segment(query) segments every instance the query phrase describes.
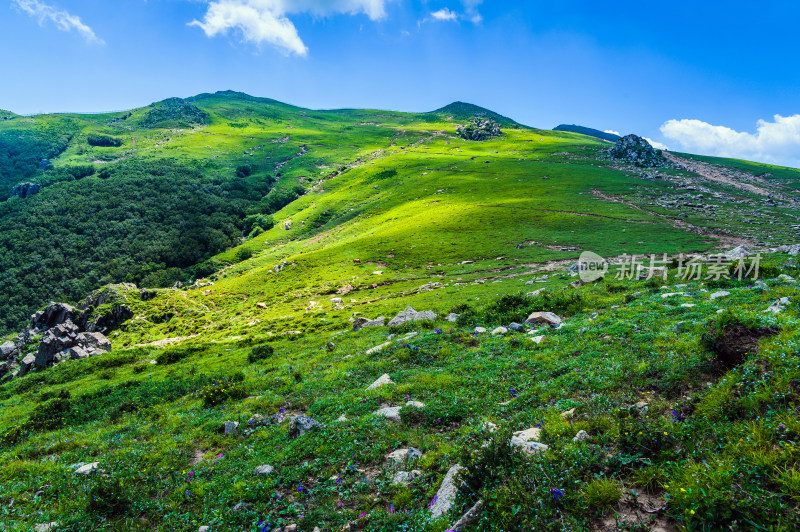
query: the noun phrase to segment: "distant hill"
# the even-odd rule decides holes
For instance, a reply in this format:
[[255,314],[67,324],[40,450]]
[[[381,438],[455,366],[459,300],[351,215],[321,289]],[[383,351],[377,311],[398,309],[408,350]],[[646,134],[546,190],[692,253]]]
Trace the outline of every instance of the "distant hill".
[[521,128],[527,127],[509,118],[482,107],[473,104],[457,101],[427,114],[439,115],[438,116],[452,117],[455,120],[467,120],[475,116],[480,116],[491,119],[506,127]]
[[0,120],[10,120],[17,117],[19,116],[14,113],[1,109],[0,110]]
[[595,129],[577,125],[568,125],[562,124],[553,129],[555,131],[560,131],[577,133],[595,137],[612,142],[615,142],[621,138],[620,136],[612,133],[608,133]]

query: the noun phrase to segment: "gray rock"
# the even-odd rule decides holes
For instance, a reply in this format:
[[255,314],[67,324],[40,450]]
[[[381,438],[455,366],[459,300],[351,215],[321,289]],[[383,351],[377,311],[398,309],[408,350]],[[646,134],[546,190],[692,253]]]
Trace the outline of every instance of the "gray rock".
[[724,255],[726,259],[731,261],[743,259],[749,256],[752,252],[749,248],[744,245],[741,245],[728,251]]
[[513,322],[508,326],[508,330],[509,329],[516,332],[525,332],[525,327],[519,323]]
[[441,485],[434,498],[429,505],[432,516],[436,518],[448,513],[454,504],[460,486],[462,482],[458,477],[465,468],[459,465],[454,465],[448,471]]
[[[63,352],[68,358],[74,360],[88,358],[91,354],[83,348],[79,346],[74,346]],[[56,355],[57,357],[60,355]]]
[[239,434],[239,422],[233,421],[226,421],[224,425],[224,434],[227,435],[234,435],[234,436]]
[[409,460],[420,459],[423,455],[423,453],[417,449],[412,447],[408,447],[410,448],[399,449],[392,452],[387,457],[390,462],[399,463],[403,463]]
[[535,312],[530,314],[525,323],[529,325],[533,324],[544,323],[554,326],[560,325],[562,321],[560,317],[553,313],[549,312]]
[[393,484],[403,485],[407,485],[414,480],[422,476],[422,471],[418,470],[413,470],[409,472],[403,471],[396,473],[392,479]]
[[451,313],[445,318],[446,321],[451,322],[456,322],[459,317],[459,314]]
[[790,303],[790,297],[783,297],[773,303],[766,309],[763,311],[776,314],[783,312]]
[[719,298],[726,297],[730,295],[730,291],[721,290],[723,291],[718,291],[713,293],[709,295],[709,300],[714,300]]
[[244,502],[239,502],[233,507],[231,511],[234,513],[236,513],[240,511],[245,510],[250,506],[248,503]]
[[364,328],[371,327],[384,327],[386,318],[382,316],[373,320],[363,317],[359,317],[355,319],[353,326],[353,331],[358,331]]
[[75,470],[75,474],[88,475],[94,472],[98,469],[99,462],[94,462],[92,463],[88,463],[81,466]]
[[51,523],[39,524],[35,525],[34,530],[36,532],[49,532],[57,529],[60,523],[56,522],[49,522]]
[[393,421],[399,422],[401,421],[400,414],[401,407],[385,407],[373,412],[373,415],[386,418]]
[[405,323],[414,321],[435,320],[437,316],[433,311],[425,311],[419,312],[409,306],[403,311],[397,314],[388,324],[389,327],[399,326]]
[[4,360],[10,358],[15,354],[17,350],[17,345],[10,341],[8,341],[0,345],[0,359]]
[[211,530],[210,526],[201,526],[198,528],[198,532],[208,532]]
[[33,195],[38,193],[41,189],[41,185],[32,183],[20,183],[12,187],[11,193],[9,199],[16,197],[21,199],[25,199]]
[[508,329],[505,327],[501,326],[496,328],[490,333],[494,336],[499,335],[503,335],[508,333]]
[[107,352],[111,350],[111,343],[106,336],[98,332],[84,332],[77,335],[76,344],[91,352]]
[[591,438],[587,432],[583,430],[580,430],[573,439],[573,442],[586,442],[591,440]]
[[635,135],[628,135],[618,140],[613,148],[607,152],[612,158],[638,166],[646,168],[671,167],[672,163],[665,158],[660,150],[656,150],[651,146],[647,140]]
[[384,374],[376,380],[370,385],[367,388],[367,390],[371,390],[386,385],[395,384],[391,379],[388,374]]
[[289,427],[289,438],[294,439],[302,436],[315,427],[324,427],[319,422],[308,416],[300,415],[291,419]]
[[535,455],[546,451],[550,448],[546,445],[535,441],[527,441],[515,436],[511,438],[511,445],[514,446],[519,447],[522,452],[531,455]]
[[37,312],[30,317],[30,329],[37,330],[45,330],[61,324],[69,320],[72,321],[76,320],[79,314],[78,310],[71,306],[63,303],[58,303],[52,302],[43,310]]
[[262,466],[258,466],[255,470],[255,474],[258,475],[268,475],[274,472],[275,468],[273,466],[269,465],[260,465]]
[[18,376],[23,376],[29,372],[33,367],[35,363],[36,359],[35,355],[31,354],[27,354],[20,362],[20,367]]
[[487,329],[483,327],[475,327],[474,332],[474,333],[478,334],[482,334],[487,332]]
[[484,504],[482,499],[475,503],[460,519],[459,521],[452,526],[452,532],[462,532],[467,528],[476,523],[480,516]]

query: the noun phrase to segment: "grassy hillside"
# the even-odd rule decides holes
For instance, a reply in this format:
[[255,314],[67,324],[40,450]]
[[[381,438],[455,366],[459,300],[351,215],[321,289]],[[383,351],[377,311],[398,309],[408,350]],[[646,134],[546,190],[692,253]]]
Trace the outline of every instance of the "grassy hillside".
[[[35,167],[28,178],[45,186],[36,196],[0,203],[0,261],[10,274],[0,279],[0,312],[9,331],[48,299],[77,301],[103,283],[123,280],[164,287],[143,298],[139,288],[114,288],[135,316],[109,335],[113,348],[109,354],[65,362],[0,384],[0,499],[5,509],[0,530],[31,530],[36,524],[59,523],[53,530],[164,530],[261,531],[296,523],[299,530],[447,530],[479,500],[484,504],[467,530],[792,530],[800,526],[797,410],[800,379],[796,256],[764,251],[760,281],[678,277],[677,255],[727,249],[739,244],[769,246],[796,242],[798,176],[786,170],[749,188],[680,169],[640,169],[606,157],[607,142],[575,133],[536,130],[505,121],[502,136],[485,142],[467,142],[454,134],[474,108],[460,103],[433,113],[414,114],[369,110],[312,111],[237,93],[220,93],[162,102],[126,113],[15,118],[0,125],[9,135],[40,134],[46,125],[68,141],[45,169]],[[668,280],[613,280],[575,288],[566,269],[584,249],[611,258],[626,254],[670,254]],[[467,468],[454,507],[436,519],[429,508],[450,467]],[[438,314],[436,320],[353,330],[354,317],[391,318],[408,306]],[[492,335],[493,328],[522,322],[534,311],[552,311],[565,320],[559,329],[533,324],[524,331]],[[531,456],[508,444],[513,433],[531,428],[547,450]],[[304,414],[324,425],[290,438],[290,417]],[[424,455],[408,464],[393,464],[387,455],[412,446]],[[757,178],[757,164],[715,159],[718,164]],[[403,407],[396,422],[373,413],[389,406]],[[407,486],[393,481],[397,473],[416,471]],[[224,435],[225,421],[240,422],[237,434]],[[385,373],[394,383],[366,390]],[[781,312],[763,312],[786,296]]]

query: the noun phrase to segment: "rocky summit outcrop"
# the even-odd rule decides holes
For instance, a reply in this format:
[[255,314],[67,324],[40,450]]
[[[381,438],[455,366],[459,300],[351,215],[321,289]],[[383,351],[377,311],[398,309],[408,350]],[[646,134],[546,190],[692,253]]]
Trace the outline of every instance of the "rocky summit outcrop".
[[106,353],[111,350],[111,343],[105,335],[133,316],[133,312],[123,301],[123,292],[136,289],[135,285],[110,285],[91,294],[76,307],[65,303],[53,302],[30,317],[29,326],[12,340],[0,344],[0,358],[3,362],[0,368],[0,379],[22,376],[33,370],[46,367],[68,360],[75,360]]
[[671,167],[673,165],[663,155],[661,151],[653,148],[648,141],[641,137],[634,135],[627,135],[616,142],[615,146],[610,149],[608,153],[612,158],[638,167],[653,168]]
[[25,199],[41,191],[41,187],[39,184],[31,183],[21,183],[12,187],[10,195],[10,198],[18,197],[22,199]]
[[475,117],[468,123],[457,128],[457,132],[458,136],[466,140],[477,141],[484,141],[502,134],[499,124],[493,120],[479,117]]

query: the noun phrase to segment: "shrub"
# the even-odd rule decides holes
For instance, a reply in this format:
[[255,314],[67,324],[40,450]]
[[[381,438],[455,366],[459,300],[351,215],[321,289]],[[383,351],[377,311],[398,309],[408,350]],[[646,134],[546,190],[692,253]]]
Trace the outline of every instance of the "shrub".
[[274,348],[269,344],[263,344],[254,347],[251,351],[248,356],[248,362],[252,364],[253,363],[271,358],[274,353]]
[[236,262],[242,262],[249,259],[253,257],[253,251],[248,248],[242,248],[237,251],[236,256]]
[[130,510],[131,504],[129,499],[123,488],[121,480],[110,479],[99,477],[98,481],[89,493],[89,498],[87,507],[87,511],[103,517],[116,517],[124,515]]
[[119,147],[123,144],[122,140],[109,136],[105,135],[95,134],[89,134],[87,137],[87,141],[90,145],[98,147]]
[[237,177],[241,178],[245,178],[250,176],[253,172],[253,167],[248,164],[244,164],[246,165],[241,165],[237,167],[235,173]]
[[214,382],[200,390],[200,396],[203,402],[203,406],[207,408],[213,407],[221,404],[229,399],[243,399],[248,395],[239,381],[234,378],[229,378]]
[[58,398],[52,399],[44,403],[37,405],[33,410],[26,425],[30,430],[52,430],[63,427],[65,423],[65,416],[70,412],[71,408],[70,394],[66,391],[62,391]]
[[173,349],[169,350],[166,350],[156,356],[156,360],[157,364],[162,365],[167,365],[175,363],[189,356],[190,353],[188,351],[180,349]]

